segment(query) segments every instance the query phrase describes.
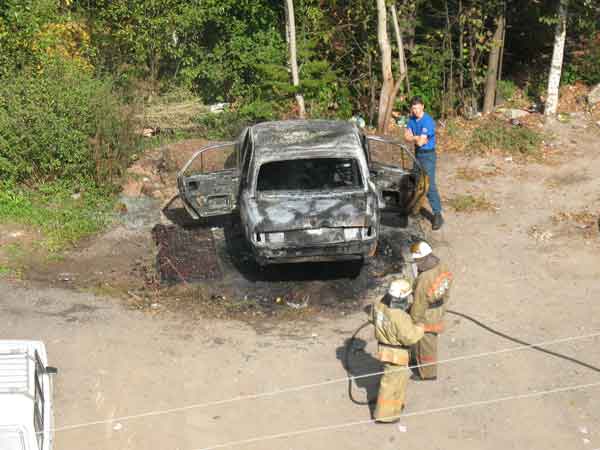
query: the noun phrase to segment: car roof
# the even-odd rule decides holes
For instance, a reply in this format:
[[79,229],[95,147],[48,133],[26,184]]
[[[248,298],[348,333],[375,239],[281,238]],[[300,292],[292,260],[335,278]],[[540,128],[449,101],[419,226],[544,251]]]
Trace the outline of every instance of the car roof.
[[299,154],[328,151],[334,151],[338,153],[354,153],[362,150],[358,130],[355,124],[346,121],[326,120],[292,120],[288,121],[282,121],[264,122],[251,127],[252,138],[256,156],[262,159],[280,159],[275,156],[285,153],[287,158],[293,154]]

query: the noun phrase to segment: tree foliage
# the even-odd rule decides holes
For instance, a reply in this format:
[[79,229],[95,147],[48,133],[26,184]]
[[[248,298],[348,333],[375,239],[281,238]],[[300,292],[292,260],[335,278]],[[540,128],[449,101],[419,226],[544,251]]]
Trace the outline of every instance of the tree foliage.
[[[294,88],[289,78],[283,0],[6,0],[0,3],[0,63],[2,135],[1,149],[3,174],[14,173],[16,178],[65,176],[76,173],[92,174],[95,170],[83,156],[98,133],[98,118],[89,107],[101,97],[116,99],[114,90],[145,86],[137,95],[152,96],[179,86],[192,91],[205,103],[228,101],[238,124],[261,120],[296,116],[294,95],[300,91],[305,99],[308,116],[347,118],[355,113],[363,116],[371,125],[377,121],[378,94],[382,83],[377,35],[377,8],[372,0],[294,0],[300,84]],[[498,13],[505,12],[507,27],[501,75],[533,96],[544,94],[551,51],[557,0],[490,0],[387,0],[388,6],[395,1],[405,45],[411,94],[421,95],[435,116],[474,112],[481,107],[488,56]],[[593,0],[574,1],[569,18],[562,82],[600,83],[600,6]],[[17,148],[28,154],[22,141],[39,152],[34,169],[27,169]],[[122,120],[123,105],[115,99],[106,117]],[[394,107],[406,110],[408,92],[402,90]],[[391,38],[393,73],[397,72],[396,48]],[[42,127],[44,116],[53,126]],[[35,129],[36,138],[22,131]],[[66,67],[61,75],[56,69]]]

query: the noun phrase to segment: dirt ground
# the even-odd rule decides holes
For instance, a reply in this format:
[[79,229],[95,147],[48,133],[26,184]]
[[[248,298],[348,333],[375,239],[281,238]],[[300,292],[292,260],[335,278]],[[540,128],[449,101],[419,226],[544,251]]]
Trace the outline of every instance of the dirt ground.
[[[356,380],[349,395],[346,374],[360,375],[380,370],[371,328],[360,331],[345,365],[348,340],[365,320],[363,306],[379,296],[390,274],[401,268],[394,266],[399,241],[413,238],[388,226],[377,264],[365,268],[320,266],[260,272],[246,259],[232,224],[208,223],[199,239],[214,247],[217,257],[210,279],[181,281],[165,287],[156,271],[156,246],[150,231],[157,224],[173,224],[160,210],[173,194],[173,168],[201,143],[195,142],[168,152],[157,151],[142,163],[123,200],[121,223],[57,260],[23,257],[23,273],[0,277],[1,338],[34,338],[46,341],[51,363],[59,368],[55,391],[56,449],[164,449],[191,450],[218,447],[225,443],[287,433],[293,436],[239,443],[236,447],[250,449],[390,449],[403,448],[460,449],[600,449],[600,386],[527,398],[512,397],[600,381],[598,371],[531,349],[488,355],[481,354],[518,346],[462,318],[450,315],[440,346],[440,359],[481,356],[442,364],[437,382],[410,382],[404,428],[366,423],[371,417],[368,405],[354,404],[376,396],[378,376]],[[451,307],[530,344],[600,332],[600,240],[597,220],[600,212],[600,127],[575,120],[554,125],[550,161],[525,164],[504,156],[470,157],[442,152],[439,161],[439,185],[446,204],[446,224],[440,232],[431,232],[427,223],[422,226],[436,253],[448,262],[455,275]],[[600,367],[599,336],[551,345],[550,349]],[[448,206],[456,197],[484,194],[491,207],[482,211],[458,212]],[[6,251],[18,239],[36,240],[34,232],[3,226],[0,258],[21,257]],[[230,402],[219,401],[305,385],[306,389]],[[172,219],[181,213],[175,204]]]

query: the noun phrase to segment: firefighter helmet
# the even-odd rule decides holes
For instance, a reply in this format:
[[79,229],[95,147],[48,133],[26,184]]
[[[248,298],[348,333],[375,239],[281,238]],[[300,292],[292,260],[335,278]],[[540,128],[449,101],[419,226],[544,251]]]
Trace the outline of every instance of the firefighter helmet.
[[412,244],[410,248],[411,253],[413,260],[423,258],[428,255],[432,253],[432,248],[427,242],[423,241],[419,241]]

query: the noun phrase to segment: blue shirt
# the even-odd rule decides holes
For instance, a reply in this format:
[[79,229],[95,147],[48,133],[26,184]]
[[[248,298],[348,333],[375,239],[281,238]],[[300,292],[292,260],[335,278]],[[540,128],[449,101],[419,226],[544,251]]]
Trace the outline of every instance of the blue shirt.
[[407,124],[407,128],[410,129],[414,136],[419,136],[426,135],[428,138],[428,142],[424,145],[420,147],[415,147],[419,151],[430,150],[434,150],[436,145],[435,132],[435,122],[431,116],[426,113],[424,113],[420,120],[414,116],[410,116],[409,120]]

